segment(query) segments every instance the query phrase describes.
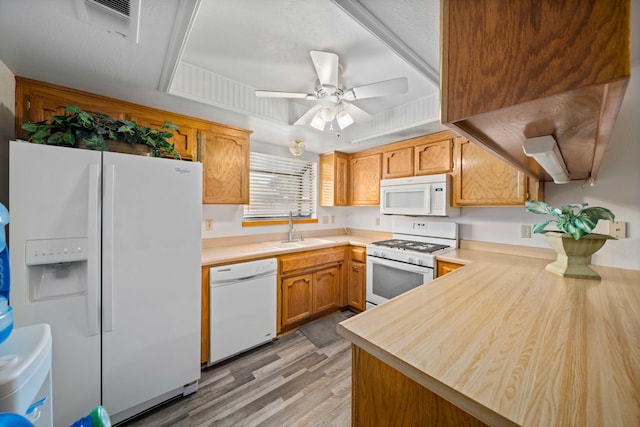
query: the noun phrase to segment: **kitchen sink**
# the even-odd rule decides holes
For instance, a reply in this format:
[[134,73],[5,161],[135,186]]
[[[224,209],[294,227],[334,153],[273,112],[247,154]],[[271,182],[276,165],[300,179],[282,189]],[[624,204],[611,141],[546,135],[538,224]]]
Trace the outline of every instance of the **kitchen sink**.
[[295,240],[290,242],[284,241],[280,241],[263,242],[261,243],[278,249],[286,249],[304,247],[310,246],[330,243],[334,243],[334,241],[330,240],[315,238],[306,238],[303,240]]

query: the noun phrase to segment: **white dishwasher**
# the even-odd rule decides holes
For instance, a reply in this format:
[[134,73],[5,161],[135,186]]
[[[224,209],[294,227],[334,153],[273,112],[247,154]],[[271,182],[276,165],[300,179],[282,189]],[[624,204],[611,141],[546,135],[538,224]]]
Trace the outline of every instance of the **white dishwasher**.
[[276,281],[277,265],[276,258],[261,260],[210,268],[210,353],[208,366],[274,339],[276,335]]

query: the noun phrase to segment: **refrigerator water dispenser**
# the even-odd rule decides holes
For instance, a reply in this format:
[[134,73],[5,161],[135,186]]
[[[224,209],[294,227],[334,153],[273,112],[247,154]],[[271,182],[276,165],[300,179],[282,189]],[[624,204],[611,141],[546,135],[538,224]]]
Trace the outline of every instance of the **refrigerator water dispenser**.
[[28,298],[30,302],[34,302],[76,295],[87,295],[87,238],[62,238],[58,239],[28,240],[25,245],[25,261],[28,271]]

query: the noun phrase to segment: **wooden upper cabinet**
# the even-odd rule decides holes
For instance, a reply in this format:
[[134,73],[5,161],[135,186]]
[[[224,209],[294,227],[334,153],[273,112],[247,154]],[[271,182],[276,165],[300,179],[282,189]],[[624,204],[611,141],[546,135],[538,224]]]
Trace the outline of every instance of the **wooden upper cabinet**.
[[513,205],[523,205],[527,199],[527,180],[525,174],[496,157],[484,149],[462,138],[458,138],[455,144],[454,152],[455,164],[453,175],[453,194],[452,201],[455,206],[490,206]]
[[220,126],[212,126],[205,130],[200,130],[200,159],[203,165],[203,204],[249,204],[249,169],[250,131]]
[[452,168],[452,154],[453,142],[452,137],[444,140],[438,141],[428,142],[414,146],[414,160],[415,158],[414,173],[416,176],[451,172]]
[[555,137],[572,179],[579,180],[596,176],[630,77],[630,0],[565,0],[560,8],[555,0],[529,1],[496,0],[441,0],[441,121],[462,135],[485,147],[530,176],[547,181],[552,179],[534,160],[523,153],[522,145],[526,138],[548,135]]
[[87,111],[100,112],[116,119],[125,119],[126,110],[118,101],[108,98],[59,86],[23,78],[16,76],[16,137],[23,138],[22,123],[49,120],[55,115],[63,115],[65,107],[72,105]]
[[321,154],[319,159],[320,169],[320,197],[319,202],[320,206],[347,206],[349,202],[348,196],[349,182],[349,157],[347,154],[338,152],[331,152],[333,153]]
[[414,172],[413,161],[413,147],[405,147],[389,151],[384,151],[382,156],[383,160],[382,177],[384,179],[406,177],[413,176]]
[[134,121],[140,125],[152,128],[159,128],[164,124],[165,120],[177,125],[179,129],[170,131],[174,136],[167,141],[173,144],[176,150],[184,160],[197,160],[197,124],[192,123],[187,120],[164,115],[146,115],[136,112],[127,115],[127,119]]
[[351,181],[350,204],[356,206],[374,206],[379,205],[380,189],[379,183],[381,175],[381,153],[377,153],[355,158],[351,158],[350,163]]

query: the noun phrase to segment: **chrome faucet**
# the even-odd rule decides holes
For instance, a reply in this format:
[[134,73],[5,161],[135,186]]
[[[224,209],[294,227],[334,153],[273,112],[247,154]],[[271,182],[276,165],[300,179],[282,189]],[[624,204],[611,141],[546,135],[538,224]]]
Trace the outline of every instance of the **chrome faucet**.
[[295,231],[293,227],[294,226],[292,214],[292,212],[290,209],[288,224],[288,240],[286,241],[290,242],[294,241],[295,233]]

